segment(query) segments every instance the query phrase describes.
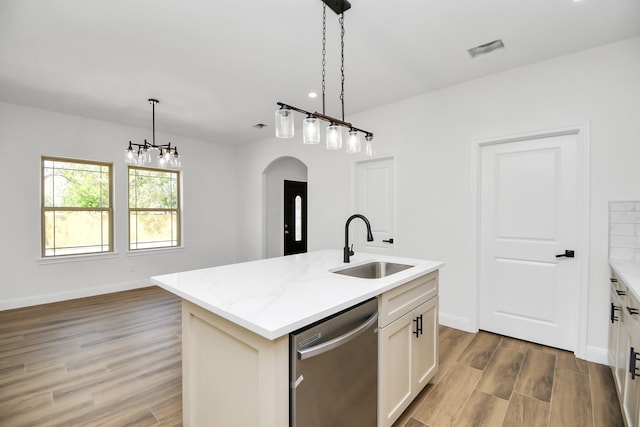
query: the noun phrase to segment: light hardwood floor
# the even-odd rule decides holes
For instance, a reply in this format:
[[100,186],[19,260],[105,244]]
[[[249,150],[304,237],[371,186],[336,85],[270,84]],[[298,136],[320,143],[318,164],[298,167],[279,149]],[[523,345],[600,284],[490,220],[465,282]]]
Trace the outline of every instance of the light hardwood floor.
[[[180,300],[155,286],[133,291],[15,310],[0,312],[0,426],[182,426],[181,376]],[[436,385],[429,385],[393,427],[485,426],[526,427],[546,426],[581,427],[616,427],[622,424],[609,367],[578,360],[570,353],[484,332],[472,334],[445,327],[440,327],[440,368]]]
[[572,353],[482,331],[476,335],[441,326],[439,340],[440,367],[435,385],[428,385],[393,427],[466,427],[470,426],[503,427],[622,427],[623,423],[610,367],[577,359]]
[[180,299],[158,288],[153,287],[144,289],[29,308],[0,312],[0,426],[182,426],[181,377]]

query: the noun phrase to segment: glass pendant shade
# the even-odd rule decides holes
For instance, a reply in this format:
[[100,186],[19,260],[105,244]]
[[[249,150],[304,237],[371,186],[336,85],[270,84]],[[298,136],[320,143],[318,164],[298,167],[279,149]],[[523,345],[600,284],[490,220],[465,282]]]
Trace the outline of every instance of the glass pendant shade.
[[337,150],[342,148],[342,130],[340,126],[332,122],[327,128],[326,139],[326,149]]
[[303,121],[303,143],[308,144],[318,144],[320,141],[320,126],[319,119],[310,114]]
[[130,149],[126,149],[128,150],[125,150],[125,164],[135,164],[135,163],[137,159],[137,154],[132,151],[134,150]]
[[367,140],[366,142],[365,140],[365,152],[367,156],[374,156],[375,152],[373,145],[371,140]]
[[359,132],[353,129],[350,129],[348,135],[346,145],[346,153],[357,153],[361,152],[362,145]]
[[151,163],[151,154],[149,149],[145,148],[140,152],[139,153],[139,164],[144,165],[150,165]]
[[293,111],[286,107],[281,107],[280,109],[276,110],[275,114],[276,128],[276,137],[281,138],[293,138],[294,134],[294,118]]
[[161,148],[159,153],[157,161],[158,167],[162,168],[166,167],[167,161],[167,157],[166,152],[165,154]]

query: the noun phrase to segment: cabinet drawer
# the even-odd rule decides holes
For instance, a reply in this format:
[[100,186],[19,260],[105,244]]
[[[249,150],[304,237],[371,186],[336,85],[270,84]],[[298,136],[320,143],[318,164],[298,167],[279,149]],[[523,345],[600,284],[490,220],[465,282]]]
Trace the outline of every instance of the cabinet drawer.
[[627,294],[628,290],[626,285],[620,277],[612,271],[611,278],[611,287],[614,292],[619,296],[621,300],[624,300]]
[[413,280],[394,289],[384,293],[379,298],[379,326],[383,327],[387,325],[438,294],[438,270],[426,275]]

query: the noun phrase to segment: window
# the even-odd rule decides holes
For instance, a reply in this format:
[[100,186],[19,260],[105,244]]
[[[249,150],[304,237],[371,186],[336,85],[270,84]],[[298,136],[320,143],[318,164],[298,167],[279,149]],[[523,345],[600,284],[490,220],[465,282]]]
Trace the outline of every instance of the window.
[[135,167],[129,167],[129,249],[134,250],[180,246],[179,172]]
[[79,254],[113,252],[112,172],[112,164],[105,163],[48,157],[42,157],[41,213],[42,219],[42,257],[49,257]]

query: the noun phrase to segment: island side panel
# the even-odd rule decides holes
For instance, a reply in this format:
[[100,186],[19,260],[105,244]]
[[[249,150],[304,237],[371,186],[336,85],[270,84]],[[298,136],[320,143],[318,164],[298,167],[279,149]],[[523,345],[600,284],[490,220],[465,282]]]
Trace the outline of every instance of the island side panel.
[[186,427],[209,425],[235,425],[265,427],[281,427],[289,424],[288,385],[288,335],[275,340],[268,340],[183,299],[182,306],[183,385],[183,420]]

